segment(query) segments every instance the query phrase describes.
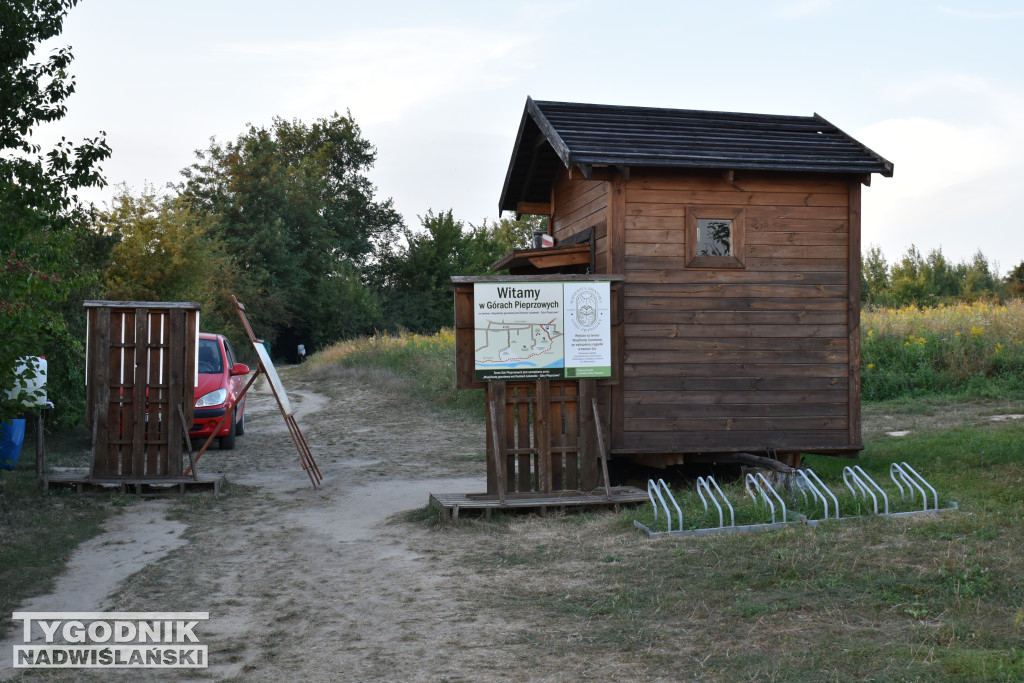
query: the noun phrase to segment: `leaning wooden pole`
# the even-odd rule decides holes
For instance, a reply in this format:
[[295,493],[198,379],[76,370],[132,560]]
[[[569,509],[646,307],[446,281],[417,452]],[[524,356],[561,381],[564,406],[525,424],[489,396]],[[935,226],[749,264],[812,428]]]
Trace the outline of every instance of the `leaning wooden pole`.
[[592,399],[592,407],[594,415],[595,426],[598,442],[599,453],[601,460],[606,496],[610,501],[611,495],[607,459],[598,406],[596,398]]
[[259,371],[266,375],[267,379],[300,457],[300,463],[309,476],[315,490],[322,481],[322,476],[309,447],[293,415],[291,404],[263,343],[257,339],[245,314],[245,306],[232,294],[232,300],[235,305],[244,328],[257,355]]

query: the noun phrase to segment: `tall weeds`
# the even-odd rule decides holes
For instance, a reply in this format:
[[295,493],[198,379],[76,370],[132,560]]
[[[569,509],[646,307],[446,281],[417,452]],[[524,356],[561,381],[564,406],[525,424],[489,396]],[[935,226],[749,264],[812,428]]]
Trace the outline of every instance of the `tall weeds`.
[[1003,304],[979,302],[925,308],[907,307],[898,309],[880,308],[865,310],[862,314],[862,392],[864,400],[881,400],[929,394],[958,394],[994,397],[1024,390],[1024,300],[1016,300]]
[[307,362],[308,370],[313,374],[331,367],[367,367],[384,369],[408,380],[418,398],[439,408],[467,410],[481,416],[483,409],[482,391],[478,390],[456,390],[455,359],[455,334],[453,328],[446,328],[433,335],[411,333],[381,334],[340,342],[316,354]]

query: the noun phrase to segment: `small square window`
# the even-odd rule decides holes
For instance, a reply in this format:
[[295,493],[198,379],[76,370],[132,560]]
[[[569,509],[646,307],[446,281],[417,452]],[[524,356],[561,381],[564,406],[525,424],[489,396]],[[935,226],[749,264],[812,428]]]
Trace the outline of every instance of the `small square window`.
[[731,246],[732,242],[732,219],[719,219],[697,218],[697,256],[732,256]]
[[686,268],[744,268],[745,225],[743,208],[704,206],[701,207],[687,207],[685,223],[686,227],[685,242]]

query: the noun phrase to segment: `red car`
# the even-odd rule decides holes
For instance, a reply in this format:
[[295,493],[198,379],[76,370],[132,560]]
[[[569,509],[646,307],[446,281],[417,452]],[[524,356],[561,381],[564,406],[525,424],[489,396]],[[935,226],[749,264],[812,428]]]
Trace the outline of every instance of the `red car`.
[[[226,411],[229,403],[233,405],[245,387],[245,376],[249,374],[249,366],[236,362],[236,357],[229,342],[223,335],[200,332],[198,354],[198,384],[195,390],[196,399],[193,424],[189,432],[190,438],[206,440],[214,430]],[[232,417],[218,433],[220,449],[229,450],[234,448],[236,436],[244,434],[245,422],[245,397],[234,407]]]

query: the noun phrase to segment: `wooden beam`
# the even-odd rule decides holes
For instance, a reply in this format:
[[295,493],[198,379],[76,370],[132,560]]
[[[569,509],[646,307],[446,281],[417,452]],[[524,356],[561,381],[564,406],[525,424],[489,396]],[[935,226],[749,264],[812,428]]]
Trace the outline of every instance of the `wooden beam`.
[[517,204],[516,211],[517,215],[541,215],[550,216],[552,213],[552,207],[550,203],[536,202],[519,202]]
[[730,185],[734,184],[734,178],[735,174],[734,170],[730,169],[729,170],[723,171],[722,174],[723,179]]
[[861,443],[861,377],[860,362],[861,340],[860,318],[861,274],[861,186],[857,181],[850,181],[849,187],[848,304],[847,308],[848,346],[848,444],[854,447],[859,447]]
[[575,179],[572,171],[574,167],[581,174],[584,179],[591,179],[593,172],[593,168],[592,164],[575,164],[570,170],[570,179]]

